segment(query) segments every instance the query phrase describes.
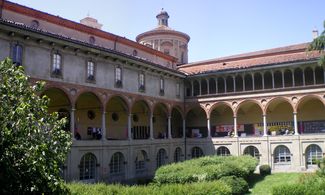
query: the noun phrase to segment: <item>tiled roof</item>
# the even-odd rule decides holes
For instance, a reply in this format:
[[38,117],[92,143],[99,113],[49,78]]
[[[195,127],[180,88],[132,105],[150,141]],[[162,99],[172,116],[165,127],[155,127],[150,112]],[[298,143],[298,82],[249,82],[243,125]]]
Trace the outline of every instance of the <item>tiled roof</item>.
[[319,58],[320,54],[316,51],[312,52],[307,52],[308,43],[304,43],[300,44],[260,51],[224,57],[198,62],[183,65],[178,67],[178,71],[179,70],[188,74],[198,74],[202,73],[223,71],[250,68],[261,66],[281,64],[302,61],[311,60]]

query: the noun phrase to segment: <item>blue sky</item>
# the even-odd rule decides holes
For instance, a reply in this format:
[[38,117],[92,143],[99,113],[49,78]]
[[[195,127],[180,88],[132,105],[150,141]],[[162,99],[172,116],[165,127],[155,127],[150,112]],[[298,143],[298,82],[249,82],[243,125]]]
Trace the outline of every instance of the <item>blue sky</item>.
[[14,2],[72,20],[77,22],[89,14],[103,24],[103,30],[134,40],[137,35],[143,32],[154,28],[157,24],[155,16],[163,8],[170,14],[169,26],[176,30],[184,32],[190,35],[191,39],[189,45],[189,62],[204,60],[219,57],[277,47],[293,44],[307,42],[312,40],[312,29],[317,28],[320,33],[323,29],[323,22],[325,19],[325,0],[226,0],[124,0],[90,0],[92,1],[76,0],[45,0],[41,1],[37,0],[11,0]]

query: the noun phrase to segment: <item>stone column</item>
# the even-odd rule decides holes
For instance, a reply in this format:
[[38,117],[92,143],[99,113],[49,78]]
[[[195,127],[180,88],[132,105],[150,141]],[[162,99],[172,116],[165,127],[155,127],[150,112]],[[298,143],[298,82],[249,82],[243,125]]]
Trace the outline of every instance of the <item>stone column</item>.
[[267,132],[267,127],[266,116],[267,115],[263,114],[263,136],[267,136],[268,135]]
[[274,72],[273,71],[271,72],[272,76],[272,88],[273,90],[275,86],[274,82],[275,84],[274,79]]
[[282,75],[282,88],[285,88],[285,82],[284,71],[281,71]]
[[297,116],[297,113],[295,112],[293,113],[294,117],[294,133],[295,135],[299,135],[298,130]]
[[316,82],[316,78],[315,69],[313,69],[313,83],[315,86]]
[[171,116],[168,116],[168,138],[171,139],[172,139],[171,128]]
[[207,118],[207,124],[208,136],[206,137],[211,138],[211,131],[210,120],[211,119]]
[[264,74],[265,73],[261,73],[262,79],[262,88],[264,91],[265,87]]
[[303,86],[305,86],[305,74],[304,70],[302,70],[303,82]]
[[191,81],[191,92],[192,92],[191,96],[194,97],[194,83],[195,82]]
[[238,137],[237,126],[237,118],[238,117],[234,116],[234,137]]
[[150,122],[150,139],[154,139],[153,132],[153,114],[150,114],[150,120],[149,118]]
[[235,76],[233,76],[233,86],[234,90],[232,91],[236,92],[236,83]]
[[245,74],[242,78],[243,82],[243,91],[246,91],[246,88],[245,83],[246,85],[245,78]]
[[210,94],[210,90],[209,79],[206,79],[207,83],[207,94]]
[[227,93],[227,84],[226,79],[223,78],[224,82],[224,89],[225,87],[224,93]]
[[[220,92],[218,91],[218,78],[215,79],[215,83],[216,83],[216,94],[218,94]],[[324,71],[324,78],[325,78],[325,71]],[[324,79],[325,80],[325,79]]]
[[187,120],[183,119],[183,138],[185,138],[186,134],[186,121]]
[[202,95],[202,80],[200,80],[199,83],[199,95]]
[[70,130],[72,134],[72,139],[75,140],[75,132],[76,134],[75,129],[75,112],[76,110],[74,106],[72,106],[70,113]]
[[132,126],[132,115],[133,114],[129,113],[128,118],[128,140],[132,140],[132,134],[131,130]]
[[292,87],[296,86],[295,85],[295,81],[294,70],[292,70]]
[[106,140],[106,113],[104,110],[102,113],[102,138],[100,139],[105,140]]

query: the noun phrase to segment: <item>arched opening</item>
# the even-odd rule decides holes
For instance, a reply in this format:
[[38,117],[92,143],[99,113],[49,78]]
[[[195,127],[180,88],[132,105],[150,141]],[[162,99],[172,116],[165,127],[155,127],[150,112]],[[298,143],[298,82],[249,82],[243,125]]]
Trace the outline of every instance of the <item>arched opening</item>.
[[49,113],[58,112],[59,118],[59,119],[66,118],[67,120],[67,122],[64,127],[64,130],[69,131],[70,131],[70,125],[71,121],[70,116],[71,104],[68,97],[65,92],[57,88],[51,88],[46,90],[45,90],[42,95],[42,96],[46,95],[49,99],[48,110]]
[[277,88],[281,88],[283,87],[282,72],[280,71],[275,71],[274,74],[274,87]]
[[178,147],[175,149],[174,156],[174,161],[175,163],[183,161],[183,158],[181,158],[185,155],[182,154],[182,151],[180,147]]
[[115,96],[109,100],[106,106],[106,133],[106,138],[110,140],[120,140],[127,139],[128,137],[128,108],[127,104],[121,97],[117,96]]
[[296,68],[294,71],[294,76],[295,86],[303,86],[303,73],[301,69],[300,68]]
[[263,113],[261,107],[255,102],[251,101],[247,101],[240,104],[237,111],[237,126],[238,136],[244,137],[247,136],[258,136],[263,135]]
[[208,93],[207,89],[208,91],[207,86],[207,80],[203,79],[201,79],[201,95],[205,95]]
[[268,135],[281,135],[292,134],[294,133],[293,122],[293,109],[290,103],[284,99],[282,98],[277,98],[273,100],[271,100],[271,101],[267,108],[266,115]]
[[199,147],[193,147],[191,151],[191,157],[192,159],[196,158],[200,158],[200,157],[204,156],[204,154],[201,148]]
[[226,79],[226,82],[227,92],[234,92],[234,81],[232,76],[228,76]]
[[224,103],[220,103],[213,107],[210,115],[211,135],[213,137],[221,137],[230,136],[230,132],[233,131],[234,128],[233,123],[233,112],[231,108],[231,107]]
[[187,97],[193,96],[192,95],[192,86],[190,82],[185,81],[185,92]]
[[263,89],[263,79],[261,73],[255,73],[254,76],[254,80],[255,90],[259,90]]
[[168,163],[167,162],[168,157],[165,149],[159,149],[159,150],[157,154],[157,160],[156,158],[157,162],[157,168],[159,168],[159,167],[164,165]]
[[86,92],[86,93],[81,94],[78,98],[76,102],[76,115],[76,126],[75,124],[76,132],[80,133],[80,138],[83,140],[100,140],[102,135],[102,128],[101,130],[102,124],[102,106],[100,101],[95,94],[90,92]]
[[241,76],[242,75],[238,75],[235,77],[236,87],[236,92],[240,92],[243,91],[243,80]]
[[225,83],[224,78],[220,77],[217,79],[217,85],[218,83],[217,87],[218,85],[218,93],[225,93]]
[[80,174],[79,179],[82,180],[89,180],[94,181],[96,178],[97,174],[96,170],[97,160],[94,154],[90,153],[86,153],[88,154],[83,155],[80,162],[79,167],[79,172]]
[[216,155],[221,156],[230,156],[231,155],[229,149],[228,148],[224,146],[221,146],[217,149],[216,154]]
[[209,94],[216,94],[216,82],[214,78],[210,78],[209,81]]
[[291,164],[291,154],[289,149],[287,149],[289,148],[283,145],[279,145],[281,146],[277,146],[274,150],[274,163],[277,164]]
[[147,165],[148,157],[147,153],[143,150],[139,150],[138,152],[137,150],[135,161],[135,170],[136,174],[138,177],[141,176],[145,176],[147,173],[147,167],[148,169]]
[[291,70],[288,69],[284,71],[284,81],[285,87],[292,87],[293,85],[293,79]]
[[200,85],[198,81],[196,80],[194,80],[193,83],[193,95],[196,96],[200,95]]
[[311,67],[307,67],[306,69],[305,67],[304,73],[305,81],[305,85],[313,85],[314,83],[313,69]]
[[324,84],[324,70],[322,66],[317,66],[315,69],[315,76],[316,84]]
[[245,91],[249,91],[253,90],[253,86],[252,75],[250,74],[246,74],[244,78],[245,78]]
[[300,132],[303,133],[325,133],[325,107],[323,103],[319,99],[314,96],[305,96],[299,103],[297,110],[298,127]]
[[112,155],[109,165],[110,173],[110,180],[113,181],[120,181],[124,180],[125,172],[125,164],[126,164],[124,156],[121,152],[117,152]]
[[248,146],[244,149],[244,153],[242,154],[246,155],[249,155],[253,157],[254,157],[259,160],[260,158],[260,154],[258,149],[254,146]]
[[272,89],[273,87],[273,80],[271,72],[268,71],[264,73],[264,89]]
[[131,113],[132,113],[131,126],[132,138],[135,139],[148,139],[150,136],[150,111],[149,107],[145,101],[141,100],[136,102],[135,102],[132,108]]
[[198,106],[194,108],[193,108],[187,113],[186,118],[186,136],[190,138],[200,138],[207,137],[208,132],[207,131],[207,119],[205,111],[200,107]]
[[168,138],[168,118],[167,109],[165,105],[161,103],[159,103],[154,107],[153,116],[153,126],[154,138],[157,139],[164,139]]
[[320,161],[323,157],[323,153],[321,149],[318,145],[314,144],[312,144],[307,147],[305,153],[307,169],[309,167],[314,167],[316,166],[318,161]]
[[171,130],[172,138],[182,138],[183,136],[183,118],[179,110],[175,108],[173,108],[171,114]]

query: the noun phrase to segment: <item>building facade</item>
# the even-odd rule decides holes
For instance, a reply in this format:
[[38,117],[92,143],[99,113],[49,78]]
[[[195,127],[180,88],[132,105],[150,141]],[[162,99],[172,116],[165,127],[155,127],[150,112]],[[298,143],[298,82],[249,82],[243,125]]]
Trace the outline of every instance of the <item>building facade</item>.
[[258,158],[260,164],[269,164],[274,171],[292,171],[311,170],[315,168],[315,159],[321,159],[325,150],[325,75],[324,68],[317,65],[319,54],[315,52],[306,52],[307,43],[187,64],[187,45],[190,38],[185,34],[168,28],[168,13],[164,11],[158,13],[159,29],[140,34],[137,38],[138,43],[101,30],[101,26],[95,19],[88,17],[81,23],[74,22],[17,4],[0,0],[0,61],[9,56],[15,64],[24,67],[32,82],[43,80],[47,83],[43,94],[50,98],[49,112],[58,112],[60,117],[67,117],[70,121],[65,128],[74,135],[72,147],[62,173],[66,180],[99,181],[121,181],[151,177],[157,168],[165,164],[181,161],[206,155],[239,155],[248,154]]

